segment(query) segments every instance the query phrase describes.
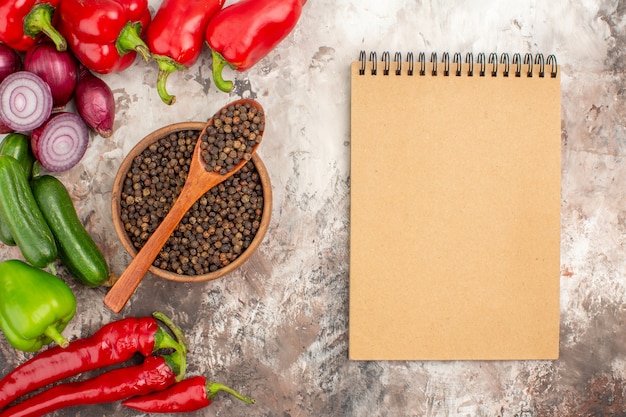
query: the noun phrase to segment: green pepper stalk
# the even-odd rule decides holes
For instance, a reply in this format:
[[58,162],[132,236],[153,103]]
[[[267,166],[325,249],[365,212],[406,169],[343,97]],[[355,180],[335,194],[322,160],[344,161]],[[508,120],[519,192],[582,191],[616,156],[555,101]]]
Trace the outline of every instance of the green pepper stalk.
[[47,272],[29,265],[19,260],[13,259],[0,262],[0,329],[9,343],[16,349],[29,352],[34,352],[39,350],[45,345],[55,342],[62,347],[67,347],[70,343],[61,333],[74,316],[76,312],[76,299],[71,289],[63,280]]

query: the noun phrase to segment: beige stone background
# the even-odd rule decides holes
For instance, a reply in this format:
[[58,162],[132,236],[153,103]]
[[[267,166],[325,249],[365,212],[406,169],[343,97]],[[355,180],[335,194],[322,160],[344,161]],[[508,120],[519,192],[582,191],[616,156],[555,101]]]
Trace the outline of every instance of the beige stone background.
[[[78,313],[65,332],[72,338],[88,336],[105,323],[125,316],[149,314],[158,309],[170,315],[186,332],[190,342],[189,375],[206,375],[257,399],[253,407],[220,395],[210,408],[189,415],[293,417],[318,416],[538,417],[619,416],[626,410],[626,326],[624,301],[626,294],[626,256],[623,245],[626,228],[626,185],[625,72],[626,4],[616,0],[529,0],[439,1],[309,0],[296,30],[257,66],[245,73],[226,72],[237,81],[232,94],[220,93],[210,81],[211,62],[208,51],[190,70],[170,75],[168,87],[179,101],[170,108],[160,102],[155,87],[157,66],[139,61],[122,73],[103,76],[114,91],[117,109],[114,135],[107,140],[94,135],[82,163],[59,176],[71,191],[81,219],[105,253],[113,272],[121,273],[129,261],[113,230],[110,202],[113,179],[124,156],[146,134],[169,123],[205,120],[224,104],[241,97],[255,97],[266,109],[268,129],[259,152],[271,175],[274,197],[271,226],[258,252],[240,270],[215,282],[182,285],[147,276],[125,309],[118,316],[102,305],[105,289],[81,288],[67,277],[78,298]],[[349,207],[350,93],[349,65],[363,49],[369,51],[540,53],[556,55],[562,71],[562,218],[560,359],[556,361],[483,362],[352,362],[348,360]],[[114,404],[66,409],[55,416],[144,416]],[[0,337],[0,376],[31,356],[13,349]],[[0,260],[19,256],[14,248],[0,247]],[[161,1],[150,1],[154,12]]]

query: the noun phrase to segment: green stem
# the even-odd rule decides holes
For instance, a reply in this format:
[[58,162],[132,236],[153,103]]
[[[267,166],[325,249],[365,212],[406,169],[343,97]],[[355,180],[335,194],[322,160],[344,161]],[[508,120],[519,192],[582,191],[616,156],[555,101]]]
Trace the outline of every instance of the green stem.
[[44,330],[44,334],[48,337],[54,341],[62,348],[67,348],[69,345],[69,341],[59,332],[57,328],[52,325],[50,326],[49,326]]
[[67,50],[67,43],[65,39],[56,29],[52,24],[52,17],[56,9],[48,3],[42,3],[33,7],[24,19],[23,28],[24,34],[33,38],[37,36],[42,32],[52,40],[58,51],[63,51]]
[[142,28],[141,22],[128,22],[121,31],[116,42],[116,48],[120,57],[131,51],[135,51],[141,55],[146,62],[150,59],[151,55],[148,47],[143,40],[140,35]]
[[217,393],[222,392],[226,392],[232,395],[238,399],[249,404],[254,404],[255,400],[244,396],[239,393],[233,389],[229,387],[219,383],[207,381],[206,388],[207,393],[207,397],[212,401]]
[[222,73],[224,68],[228,65],[228,66],[232,66],[217,52],[212,49],[212,70],[213,80],[218,89],[225,92],[230,92],[233,87],[233,82],[229,80],[224,80]]
[[[169,355],[163,355],[170,368],[177,374],[176,380],[179,381],[183,379],[186,373],[186,358],[188,351],[188,347],[186,339],[181,329],[167,316],[161,312],[154,312],[152,317],[164,323],[174,336],[177,341],[169,340],[163,338],[158,342],[162,344],[161,348],[169,347],[174,348],[175,352]],[[173,346],[165,346],[170,343]],[[162,334],[158,337],[162,337]]]
[[162,355],[166,363],[174,373],[176,376],[175,381],[179,382],[183,380],[186,374],[186,357],[180,351],[175,351],[174,353],[167,355]]
[[159,69],[157,81],[157,90],[160,97],[165,104],[170,105],[174,103],[176,99],[176,97],[168,93],[166,85],[168,77],[173,72],[187,69],[187,67],[177,62],[170,57],[161,55],[153,55],[153,59],[157,61]]
[[161,333],[165,334],[169,337],[169,341],[164,339],[160,341],[161,345],[160,348],[172,348],[183,353],[186,356],[188,352],[188,344],[185,336],[181,328],[174,323],[168,316],[161,312],[153,312],[153,317],[158,320],[162,322],[174,336],[175,340],[171,338],[171,336],[161,329]]
[[166,331],[159,326],[154,336],[155,342],[153,351],[155,352],[164,349],[172,349],[178,351],[183,351],[187,350]]

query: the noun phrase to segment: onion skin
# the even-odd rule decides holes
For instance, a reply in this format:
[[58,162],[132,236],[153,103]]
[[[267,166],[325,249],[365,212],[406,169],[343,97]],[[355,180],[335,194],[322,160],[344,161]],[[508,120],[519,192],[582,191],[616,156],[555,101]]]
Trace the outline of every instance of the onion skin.
[[34,44],[27,52],[24,61],[24,69],[40,76],[50,87],[53,97],[53,105],[55,109],[63,109],[72,98],[77,84],[79,67],[76,59],[69,51],[58,51],[53,43],[46,41]]
[[22,61],[20,56],[17,51],[4,44],[0,43],[0,82],[6,78],[9,75],[22,69]]
[[106,82],[95,75],[85,67],[81,68],[78,83],[74,95],[74,100],[77,111],[87,125],[101,136],[108,139],[113,133],[113,127],[115,116],[115,100],[112,91]]
[[14,131],[14,129],[13,129],[8,126],[0,119],[0,134],[4,134],[13,133]]

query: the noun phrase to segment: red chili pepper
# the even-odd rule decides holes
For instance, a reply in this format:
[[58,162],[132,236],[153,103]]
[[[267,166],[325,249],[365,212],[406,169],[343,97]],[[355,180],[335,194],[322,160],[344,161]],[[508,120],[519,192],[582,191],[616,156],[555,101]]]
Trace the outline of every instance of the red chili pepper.
[[102,74],[121,71],[129,67],[134,61],[138,52],[147,61],[150,55],[146,44],[142,39],[151,21],[147,0],[63,0],[60,5],[60,17],[58,25],[59,32],[67,39],[69,47],[78,59],[89,69]]
[[33,45],[38,37],[42,34],[47,35],[54,43],[59,51],[64,51],[67,47],[67,43],[61,34],[55,29],[54,25],[59,15],[55,12],[61,0],[38,0],[12,1],[4,0],[0,6],[0,42],[4,43],[14,49],[20,51],[26,51]]
[[195,376],[183,380],[164,390],[143,396],[133,397],[122,402],[124,406],[141,411],[153,413],[189,412],[198,410],[209,406],[216,394],[223,391],[228,393],[249,404],[254,404],[254,400],[243,396],[231,388],[221,384],[209,381],[204,376]]
[[[137,353],[147,356],[161,349],[172,348],[179,351],[186,349],[182,331],[176,326],[164,314],[156,312],[153,317],[127,318],[104,325],[95,333],[89,337],[72,341],[66,349],[56,346],[43,351],[14,369],[0,380],[0,409],[24,395],[42,387],[80,373],[124,362],[130,359]],[[173,339],[168,332],[159,326],[157,319],[164,323],[179,341]]]
[[169,356],[150,356],[145,359],[142,364],[115,369],[85,380],[60,384],[34,395],[0,413],[0,417],[39,417],[57,410],[73,406],[105,403],[124,400],[136,395],[144,395],[167,388],[179,380],[184,370],[184,356],[180,356],[176,353]]
[[205,39],[208,45],[212,49],[213,63],[213,79],[217,87],[222,91],[229,92],[234,84],[230,81],[225,81],[222,76],[222,70],[226,64],[237,71],[244,71],[252,67],[271,51],[293,30],[299,19],[306,0],[241,0],[224,8],[213,17],[206,28]]
[[157,87],[160,98],[168,105],[174,103],[175,97],[170,95],[166,90],[167,77],[174,71],[187,69],[197,61],[204,45],[204,35],[208,22],[224,5],[225,0],[164,0],[149,27],[146,36],[146,42],[159,67]]

